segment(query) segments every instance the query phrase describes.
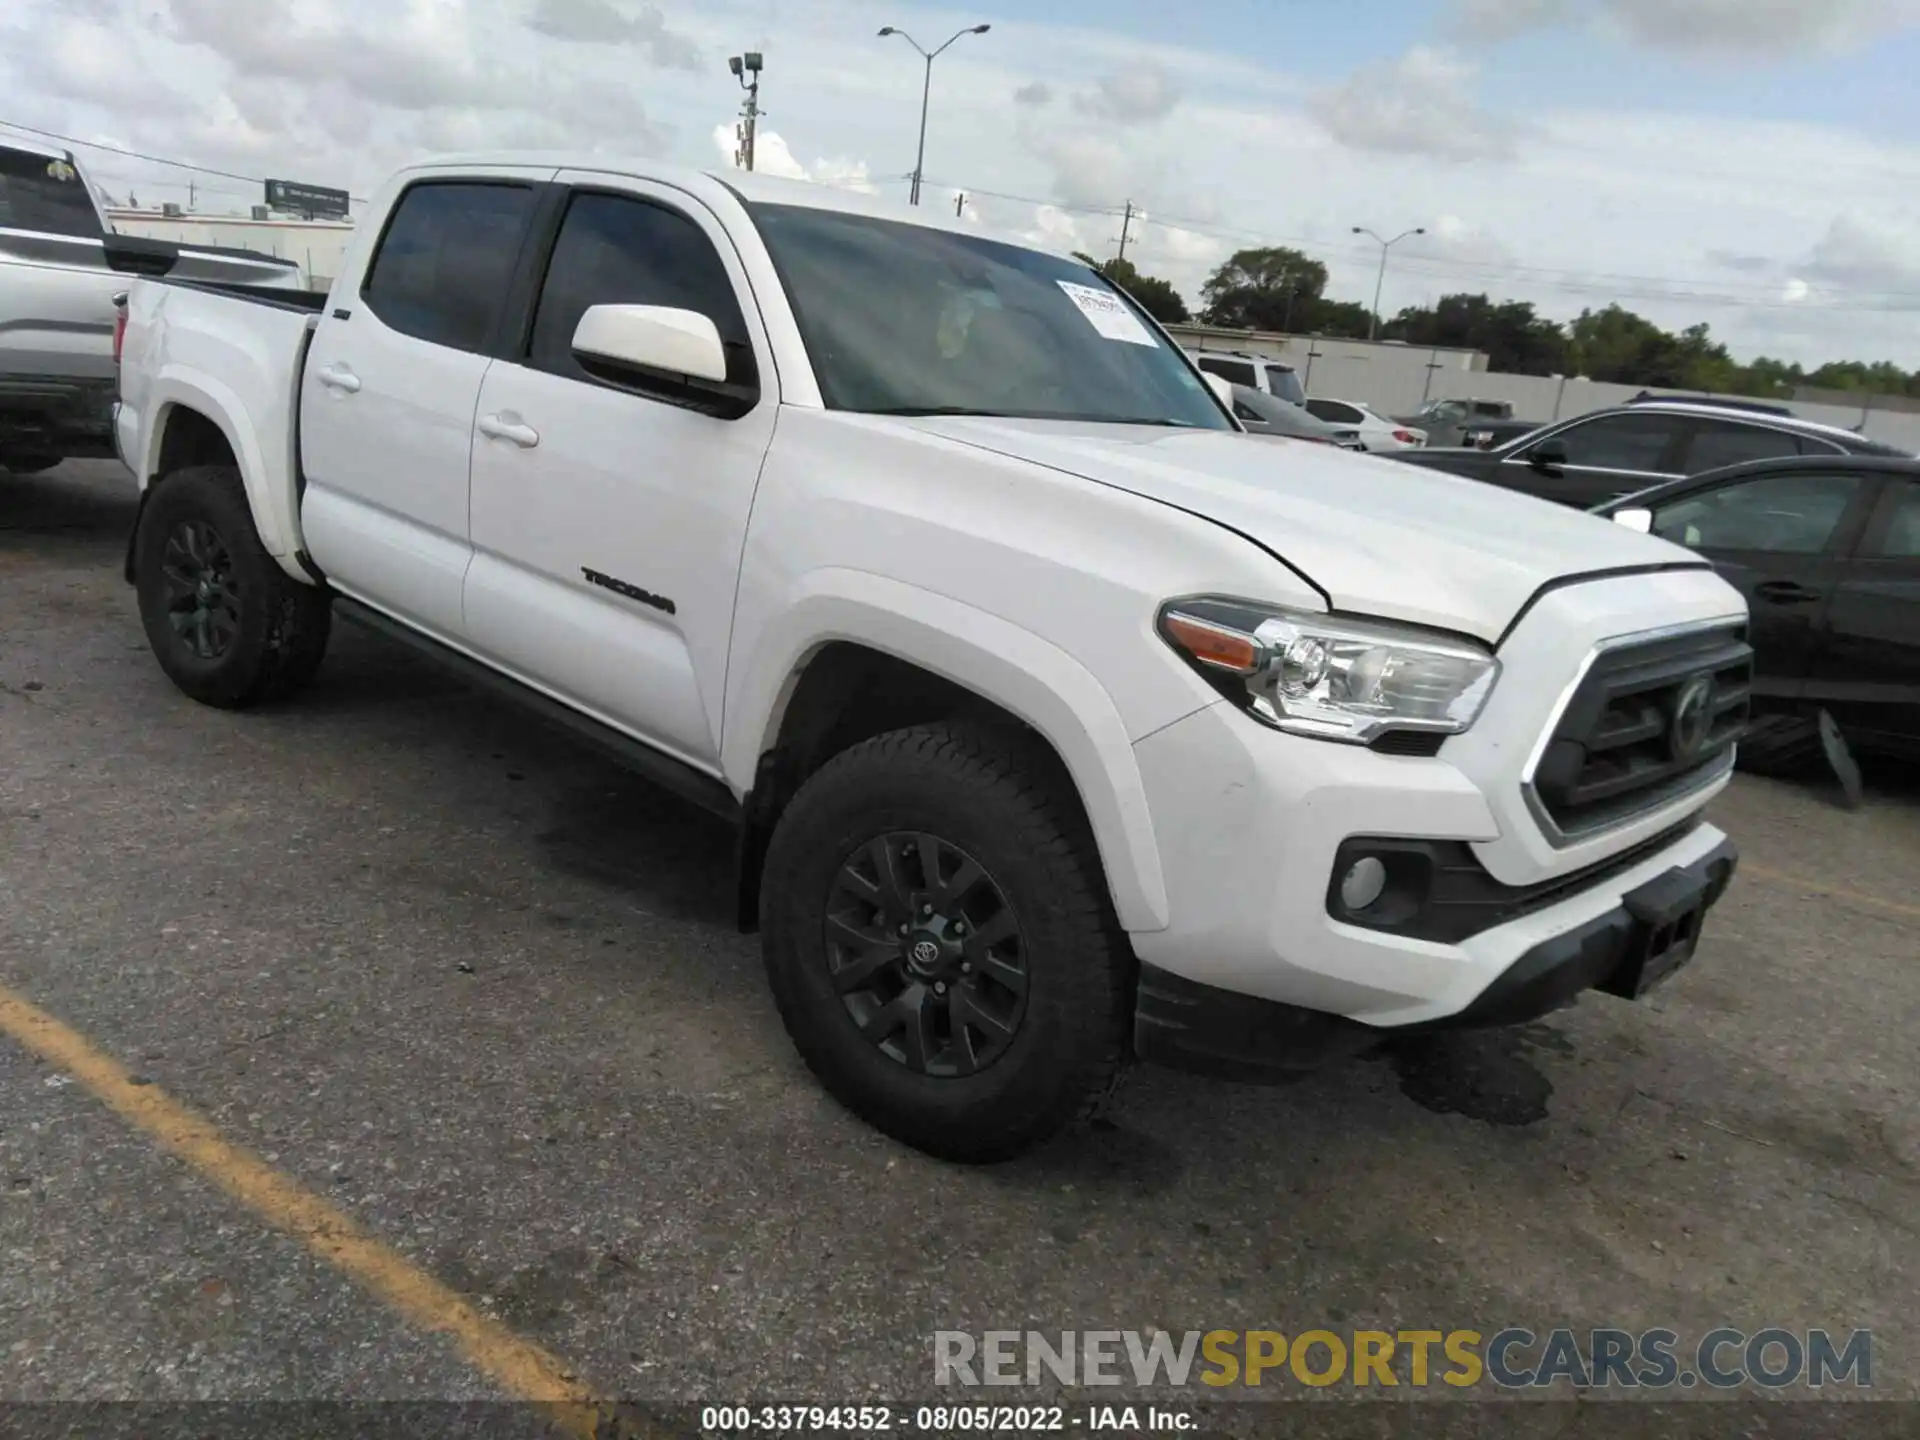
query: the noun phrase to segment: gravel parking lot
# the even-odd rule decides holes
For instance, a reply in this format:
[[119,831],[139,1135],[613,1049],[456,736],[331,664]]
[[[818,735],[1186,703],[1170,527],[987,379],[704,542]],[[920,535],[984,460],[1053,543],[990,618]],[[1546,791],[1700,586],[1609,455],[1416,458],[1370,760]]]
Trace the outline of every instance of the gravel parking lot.
[[[119,567],[134,500],[125,472],[104,463],[0,480],[0,981],[367,1232],[503,1328],[543,1346],[596,1391],[669,1401],[902,1400],[929,1395],[934,1330],[1622,1327],[1873,1330],[1873,1394],[1920,1400],[1920,1086],[1920,782],[1882,775],[1865,809],[1845,813],[1826,790],[1742,778],[1715,808],[1746,862],[1693,967],[1640,1006],[1597,997],[1522,1030],[1424,1041],[1274,1090],[1137,1071],[1106,1126],[1007,1167],[960,1170],[897,1147],[835,1108],[798,1064],[764,990],[755,940],[730,928],[730,835],[713,822],[371,636],[343,626],[317,686],[293,706],[231,716],[186,701],[151,662]],[[58,1067],[0,1036],[0,1398],[484,1397],[505,1392],[470,1355],[111,1111]]]

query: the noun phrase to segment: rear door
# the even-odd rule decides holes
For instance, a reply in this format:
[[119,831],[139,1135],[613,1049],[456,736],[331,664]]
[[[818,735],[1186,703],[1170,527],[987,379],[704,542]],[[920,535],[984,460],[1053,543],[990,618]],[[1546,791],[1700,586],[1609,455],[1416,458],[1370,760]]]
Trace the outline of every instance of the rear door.
[[[1686,425],[1683,416],[1630,410],[1580,419],[1546,433],[1501,459],[1492,477],[1497,483],[1564,504],[1585,508],[1677,478]],[[1563,464],[1544,464],[1536,458],[1542,446],[1555,443],[1564,447],[1566,458]]]
[[[477,406],[472,499],[474,562],[466,587],[466,615],[475,645],[495,663],[701,769],[717,772],[726,662],[739,560],[751,503],[779,409],[772,356],[738,256],[720,223],[693,198],[668,186],[564,171],[558,179],[578,183],[564,204],[526,336],[486,375]],[[582,314],[598,304],[656,305],[697,311],[715,321],[729,356],[729,385],[759,392],[756,405],[739,418],[722,418],[676,402],[670,386],[583,369],[570,344]]]
[[1808,685],[1807,698],[1826,707],[1852,740],[1867,747],[1920,755],[1920,479],[1888,475],[1854,555],[1837,578]]
[[335,296],[311,346],[302,380],[301,451],[307,485],[302,501],[302,527],[313,554],[339,589],[447,639],[462,636],[462,583],[472,552],[469,533],[469,463],[475,403],[504,310],[506,294],[546,171],[416,180],[395,201],[355,296]]
[[1848,565],[1847,556],[1870,507],[1874,488],[1870,478],[1836,467],[1812,467],[1733,480],[1688,494],[1654,507],[1652,533],[1705,554],[1749,602],[1749,638],[1755,650],[1755,708],[1776,711],[1794,708],[1805,692],[1823,616]]

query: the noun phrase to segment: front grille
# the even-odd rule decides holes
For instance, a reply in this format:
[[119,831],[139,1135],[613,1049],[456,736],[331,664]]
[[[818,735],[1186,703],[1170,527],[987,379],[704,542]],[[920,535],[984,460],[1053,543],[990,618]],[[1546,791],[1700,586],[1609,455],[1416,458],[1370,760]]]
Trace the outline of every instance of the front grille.
[[1558,720],[1528,784],[1530,796],[1550,826],[1569,839],[1609,827],[1672,800],[1725,770],[1748,720],[1753,658],[1743,627],[1723,627],[1609,647],[1596,656]]

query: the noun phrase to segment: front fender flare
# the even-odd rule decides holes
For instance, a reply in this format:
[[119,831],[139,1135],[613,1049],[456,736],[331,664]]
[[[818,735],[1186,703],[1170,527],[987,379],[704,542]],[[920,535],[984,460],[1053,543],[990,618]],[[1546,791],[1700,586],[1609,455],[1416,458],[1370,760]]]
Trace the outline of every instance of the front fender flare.
[[824,646],[841,641],[864,645],[934,673],[997,704],[1043,735],[1064,761],[1088,816],[1119,922],[1130,932],[1162,931],[1169,923],[1169,903],[1146,794],[1128,731],[1109,693],[1076,658],[1044,638],[964,602],[866,572],[829,568],[807,574],[743,655],[735,655],[723,721],[722,767],[737,794],[752,788],[761,755],[776,743],[789,700],[808,661]]

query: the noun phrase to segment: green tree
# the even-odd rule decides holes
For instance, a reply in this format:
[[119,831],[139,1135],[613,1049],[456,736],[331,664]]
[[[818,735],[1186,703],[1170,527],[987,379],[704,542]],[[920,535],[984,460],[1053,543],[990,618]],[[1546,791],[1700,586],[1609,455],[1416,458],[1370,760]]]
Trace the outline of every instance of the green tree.
[[1496,303],[1485,295],[1460,293],[1443,296],[1434,307],[1408,307],[1383,325],[1381,335],[1416,345],[1474,349],[1486,352],[1492,370],[1537,375],[1564,373],[1567,354],[1566,333],[1558,323],[1537,315],[1529,302]]
[[[1311,307],[1303,302],[1320,301],[1329,277],[1325,265],[1288,246],[1239,250],[1217,269],[1202,288],[1204,322],[1234,328],[1276,330],[1312,330],[1303,317]],[[1339,322],[1342,312],[1328,312],[1328,318]]]
[[1154,318],[1163,324],[1184,323],[1192,317],[1183,298],[1172,284],[1158,277],[1144,274],[1130,261],[1119,257],[1106,261],[1098,261],[1079,251],[1074,256],[1124,291]]

